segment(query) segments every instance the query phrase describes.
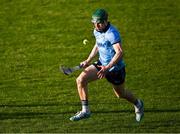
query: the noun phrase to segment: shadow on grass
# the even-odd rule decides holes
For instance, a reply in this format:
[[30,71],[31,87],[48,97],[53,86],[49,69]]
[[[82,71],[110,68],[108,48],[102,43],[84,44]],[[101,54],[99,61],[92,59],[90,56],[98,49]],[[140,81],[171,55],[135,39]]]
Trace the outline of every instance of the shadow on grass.
[[57,106],[66,106],[64,105],[73,106],[79,106],[79,103],[44,103],[38,104],[40,103],[36,104],[38,103],[32,103],[30,104],[2,104],[1,103],[0,108],[6,107],[13,108],[14,106],[14,108],[18,107],[16,108],[21,107],[42,107]]
[[[65,102],[67,103],[58,102],[54,103],[52,102],[47,103],[49,102],[45,103],[33,103],[27,104],[26,102],[22,102],[25,103],[23,105],[21,101],[18,105],[18,103],[16,104],[0,104],[0,108],[6,107],[13,108],[14,106],[14,108],[18,107],[16,108],[21,107],[42,107],[57,106],[66,106],[64,105],[69,106],[79,106],[81,105],[79,101],[77,102]],[[120,103],[102,103],[104,102],[100,103],[98,101],[98,104],[109,105],[115,105]],[[92,103],[89,105],[96,105],[96,103]]]
[[[67,116],[72,114],[76,111],[72,110],[66,110],[69,109],[64,107],[72,107],[80,106],[79,102],[69,103],[71,102],[64,103],[58,102],[54,103],[47,103],[41,104],[37,103],[25,104],[2,104],[0,105],[0,109],[4,109],[8,108],[7,112],[0,112],[0,120],[11,119],[22,119],[41,118],[56,118],[57,116],[61,118],[62,120],[63,116]],[[90,111],[94,114],[104,114],[121,113],[132,113],[135,111],[132,109],[126,110],[120,110],[102,109],[98,109],[94,111]],[[162,113],[166,112],[167,113],[171,113],[180,112],[180,109],[152,109],[149,108],[145,109],[145,113]],[[34,109],[35,111],[37,106],[38,110],[42,107],[42,109],[41,111],[45,108],[50,110],[46,112],[33,112],[32,109],[32,108],[36,108]],[[108,105],[115,105],[120,103],[101,103],[107,106]],[[63,109],[60,111],[57,110],[54,112],[51,111],[51,107],[52,107],[56,109]],[[11,112],[8,112],[9,108],[10,110],[11,108],[15,111]],[[90,104],[93,105],[95,104]],[[24,113],[23,111],[24,109]],[[20,111],[22,112],[19,112]]]
[[[167,113],[171,113],[180,112],[180,109],[145,109],[145,111],[143,112],[148,113],[162,113],[166,112]],[[135,111],[133,110],[108,110],[104,111],[93,111],[93,113],[101,114],[116,113],[132,113]]]
[[13,119],[26,119],[41,118],[39,119],[47,118],[51,118],[51,117],[59,115],[59,113],[50,113],[36,112],[16,112],[12,113],[0,113],[0,120]]

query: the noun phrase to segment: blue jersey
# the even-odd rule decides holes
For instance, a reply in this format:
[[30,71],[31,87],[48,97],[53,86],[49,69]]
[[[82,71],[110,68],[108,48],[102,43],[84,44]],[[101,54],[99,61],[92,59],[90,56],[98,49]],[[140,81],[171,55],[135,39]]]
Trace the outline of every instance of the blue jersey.
[[[94,29],[94,35],[96,39],[96,43],[98,48],[99,54],[99,60],[102,64],[104,66],[108,65],[111,60],[114,56],[115,55],[115,51],[113,47],[113,45],[119,42],[121,45],[121,39],[120,34],[116,28],[110,24],[109,23],[107,28],[104,32],[100,32]],[[108,71],[116,70],[120,70],[123,66],[124,68],[125,64],[122,58]]]

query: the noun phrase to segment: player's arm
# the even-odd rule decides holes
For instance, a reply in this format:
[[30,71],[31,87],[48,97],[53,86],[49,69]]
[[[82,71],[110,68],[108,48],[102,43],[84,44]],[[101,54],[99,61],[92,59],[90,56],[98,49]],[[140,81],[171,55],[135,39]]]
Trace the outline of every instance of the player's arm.
[[116,52],[114,56],[111,60],[109,64],[106,66],[98,66],[101,67],[101,70],[97,73],[99,78],[100,78],[100,79],[105,77],[105,75],[106,71],[115,65],[122,57],[123,52],[122,47],[120,43],[117,43],[113,45],[113,47],[115,51]]
[[92,50],[91,51],[91,52],[86,60],[81,63],[81,66],[82,64],[84,68],[85,67],[89,65],[93,58],[97,55],[98,51],[98,49],[97,44],[95,44]]
[[106,67],[108,69],[109,69],[115,65],[122,57],[123,53],[122,45],[119,43],[117,43],[113,45],[113,47],[115,51],[116,52],[114,56],[110,62]]
[[98,52],[98,48],[96,44],[95,44],[92,50],[87,59],[87,62],[90,63],[95,56],[96,56]]

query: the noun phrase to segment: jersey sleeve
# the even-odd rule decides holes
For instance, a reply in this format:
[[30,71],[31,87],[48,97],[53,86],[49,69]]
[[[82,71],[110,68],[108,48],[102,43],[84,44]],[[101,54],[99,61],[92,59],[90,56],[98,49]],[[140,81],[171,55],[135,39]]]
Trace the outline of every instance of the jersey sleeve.
[[109,33],[108,38],[109,36],[109,40],[112,45],[117,43],[120,42],[121,44],[121,39],[120,34],[116,31]]

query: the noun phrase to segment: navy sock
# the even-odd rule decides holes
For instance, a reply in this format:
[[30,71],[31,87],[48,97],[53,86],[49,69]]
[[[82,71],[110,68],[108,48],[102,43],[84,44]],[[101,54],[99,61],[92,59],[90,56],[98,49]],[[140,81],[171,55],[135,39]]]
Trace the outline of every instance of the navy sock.
[[81,104],[85,106],[88,106],[88,100],[81,100]]
[[82,111],[85,112],[89,112],[90,111],[89,108],[88,104],[88,100],[81,100],[82,106]]

